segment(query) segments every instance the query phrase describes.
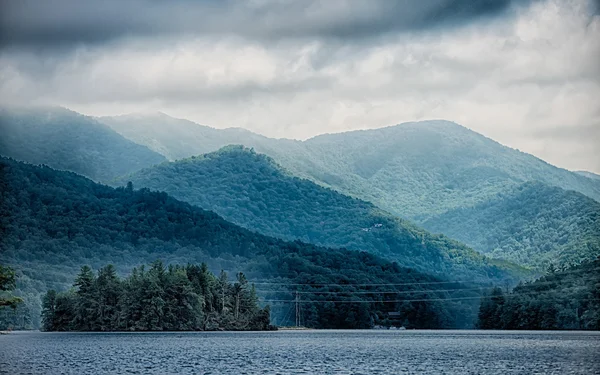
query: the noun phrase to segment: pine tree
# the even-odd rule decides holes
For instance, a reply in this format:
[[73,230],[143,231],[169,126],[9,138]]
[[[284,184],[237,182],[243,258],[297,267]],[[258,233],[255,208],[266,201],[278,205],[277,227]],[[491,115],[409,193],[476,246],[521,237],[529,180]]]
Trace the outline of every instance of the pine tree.
[[83,330],[87,331],[96,330],[97,326],[98,300],[98,294],[96,289],[94,272],[88,265],[82,267],[76,279],[74,286],[76,289],[77,298],[75,315],[76,317],[74,323],[78,330]]

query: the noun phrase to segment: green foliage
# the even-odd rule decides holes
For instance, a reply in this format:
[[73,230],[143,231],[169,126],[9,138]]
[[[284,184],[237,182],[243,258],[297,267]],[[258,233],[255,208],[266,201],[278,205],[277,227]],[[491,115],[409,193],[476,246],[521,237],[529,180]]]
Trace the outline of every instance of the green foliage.
[[[260,309],[247,282],[219,283],[216,277],[207,270],[206,263],[201,266],[191,265],[184,266],[174,265],[165,268],[162,262],[156,260],[148,269],[144,267],[134,268],[130,275],[122,280],[116,275],[115,268],[111,265],[101,268],[96,277],[89,266],[82,267],[71,290],[60,293],[50,289],[43,298],[43,329],[47,331],[112,331],[119,330],[142,331],[151,331],[230,330],[264,330],[271,329],[268,308]],[[238,280],[245,280],[243,273],[238,273]],[[223,299],[222,303],[218,303],[217,299]],[[231,301],[235,301],[235,305],[231,306]]]
[[371,252],[388,258],[405,266],[457,278],[471,277],[480,280],[496,279],[508,276],[506,270],[465,246],[444,236],[431,234],[364,201],[346,196],[305,179],[293,177],[276,165],[271,158],[240,146],[230,146],[217,152],[145,169],[120,180],[124,185],[126,181],[133,182],[134,186],[163,191],[176,198],[213,211],[236,224],[264,234],[290,240],[299,240],[329,247],[340,247]]
[[89,177],[97,181],[108,181],[118,176],[164,161],[164,157],[141,145],[131,142],[109,128],[93,119],[62,108],[14,110],[0,109],[0,154],[35,164],[42,163],[60,169],[72,171]]
[[[69,172],[57,171],[47,167],[30,165],[3,158],[0,162],[0,222],[3,233],[0,242],[0,261],[17,266],[17,272],[23,273],[24,291],[65,290],[79,269],[75,291],[47,296],[44,301],[56,310],[73,312],[58,315],[66,318],[56,326],[66,327],[73,322],[81,329],[91,329],[89,318],[101,327],[114,327],[115,295],[107,292],[118,290],[113,268],[104,268],[96,275],[86,268],[80,269],[79,264],[90,264],[96,268],[108,263],[115,264],[117,273],[153,259],[163,259],[168,264],[205,262],[213,269],[240,270],[251,280],[274,281],[285,285],[302,284],[308,293],[303,304],[303,316],[310,316],[308,323],[315,327],[328,328],[368,327],[399,307],[394,303],[381,302],[381,296],[365,294],[369,289],[358,284],[385,284],[400,295],[385,295],[391,300],[407,301],[403,313],[411,327],[464,327],[472,324],[476,307],[467,300],[450,300],[443,304],[427,298],[472,297],[478,294],[457,285],[440,285],[438,279],[363,252],[325,248],[299,242],[288,242],[260,235],[227,222],[215,214],[176,200],[166,194],[128,188],[110,188]],[[133,292],[127,302],[132,316],[144,327],[160,326],[170,314],[187,314],[176,309],[166,309],[164,291],[156,281],[162,279],[165,269],[159,264],[153,264],[148,271],[133,271],[130,279]],[[195,287],[191,291],[185,283],[175,283],[168,285],[174,293],[186,296],[187,305],[195,306],[194,291],[202,290],[202,296],[214,295],[203,302],[217,311],[219,299],[206,284],[206,276],[193,277]],[[277,303],[272,305],[271,315],[278,317],[278,324],[288,324],[290,319],[284,319],[289,304]],[[290,289],[284,287],[280,290],[264,291],[257,295],[267,299],[290,299]],[[237,311],[254,298],[240,295],[225,304]],[[348,285],[337,298],[349,302],[331,302],[331,296],[323,293],[337,291],[336,285]],[[240,276],[236,282],[242,286],[246,282]],[[146,272],[153,277],[143,278],[138,274]],[[96,306],[101,301],[103,308]]]
[[6,307],[10,307],[14,309],[22,302],[22,299],[18,297],[15,297],[7,293],[3,293],[11,290],[15,288],[16,284],[15,279],[15,271],[11,267],[7,267],[0,264],[0,309]]
[[472,207],[453,210],[426,221],[423,225],[431,231],[440,232],[465,243],[477,250],[496,258],[501,258],[544,271],[550,262],[559,265],[577,264],[585,260],[594,260],[600,253],[600,203],[576,192],[568,191],[538,183],[526,183],[507,193],[501,194],[487,202]]
[[477,327],[484,329],[522,329],[527,330],[548,329],[583,329],[596,330],[600,329],[600,259],[557,271],[553,271],[533,282],[521,284],[516,287],[509,293],[503,293],[500,288],[495,288],[490,295],[482,297],[478,318]]

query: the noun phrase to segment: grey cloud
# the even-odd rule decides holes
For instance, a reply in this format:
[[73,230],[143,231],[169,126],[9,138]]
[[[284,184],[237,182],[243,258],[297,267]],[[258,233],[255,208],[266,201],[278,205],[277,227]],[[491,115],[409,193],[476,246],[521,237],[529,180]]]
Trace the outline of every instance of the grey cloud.
[[248,38],[264,39],[299,38],[330,38],[344,40],[361,39],[410,30],[422,30],[468,23],[484,17],[502,14],[513,5],[532,2],[536,0],[298,0],[258,0],[245,2],[230,0],[177,0],[165,2],[151,0],[91,1],[69,0],[0,0],[0,46],[26,46],[51,47],[110,42],[125,37],[150,37],[176,35],[232,35]]

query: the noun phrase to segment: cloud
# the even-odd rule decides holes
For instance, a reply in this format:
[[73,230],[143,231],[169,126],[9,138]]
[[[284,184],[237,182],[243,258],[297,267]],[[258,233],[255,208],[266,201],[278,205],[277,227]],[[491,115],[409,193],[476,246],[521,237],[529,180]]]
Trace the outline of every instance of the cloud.
[[6,46],[51,47],[103,43],[129,37],[196,36],[220,35],[263,40],[277,40],[291,38],[310,38],[348,40],[376,37],[396,32],[449,27],[476,21],[482,18],[500,15],[513,5],[528,4],[530,0],[303,0],[255,0],[246,2],[231,0],[175,0],[171,1],[139,0],[112,0],[98,1],[62,0],[1,0],[0,45]]
[[[241,126],[268,136],[304,139],[321,133],[381,127],[407,121],[441,118],[457,122],[505,144],[526,151],[562,167],[600,172],[600,153],[596,130],[600,125],[600,16],[591,11],[593,3],[583,0],[551,0],[527,2],[506,2],[488,10],[470,10],[464,15],[457,11],[464,2],[435,1],[402,2],[415,5],[404,13],[422,16],[413,21],[391,25],[381,13],[390,2],[328,1],[303,2],[256,0],[243,6],[254,9],[261,22],[253,26],[237,1],[231,8],[205,1],[198,5],[227,16],[202,27],[211,32],[190,33],[166,20],[153,31],[121,26],[122,22],[107,23],[119,30],[101,37],[53,38],[52,44],[40,49],[32,36],[47,26],[22,26],[28,31],[0,50],[0,101],[6,104],[28,103],[65,106],[90,115],[113,115],[153,109],[215,127]],[[454,16],[435,17],[421,9],[435,3],[439,12],[447,12],[442,4],[452,4]],[[373,30],[342,31],[349,25],[376,23],[378,16],[382,23]],[[81,14],[81,25],[95,23]],[[458,20],[470,20],[459,27],[451,27]],[[355,5],[351,8],[338,6],[347,3]],[[150,19],[144,14],[137,22]]]

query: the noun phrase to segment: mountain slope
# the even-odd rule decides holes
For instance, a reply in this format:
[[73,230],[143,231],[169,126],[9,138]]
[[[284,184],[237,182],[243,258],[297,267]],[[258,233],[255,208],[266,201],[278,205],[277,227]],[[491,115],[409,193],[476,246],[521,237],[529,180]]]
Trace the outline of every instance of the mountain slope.
[[573,330],[600,330],[600,258],[582,264],[558,270],[552,270],[536,281],[518,285],[511,292],[506,294],[499,288],[495,289],[487,298],[482,298],[477,327],[485,329],[528,330],[554,330],[558,329]]
[[55,168],[77,172],[98,181],[108,181],[118,176],[164,161],[163,156],[150,150],[146,147],[135,143],[126,139],[106,126],[89,117],[61,108],[35,109],[0,109],[0,155],[6,156],[36,164],[46,164]]
[[139,144],[145,145],[154,151],[166,156],[169,160],[173,160],[214,151],[226,145],[242,143],[242,139],[254,144],[267,139],[261,136],[240,128],[216,129],[198,124],[187,120],[174,118],[159,112],[155,113],[133,114],[112,117],[108,116],[98,118],[99,121],[108,126],[128,139]]
[[465,277],[484,279],[503,277],[505,273],[496,267],[493,262],[461,244],[442,236],[435,236],[409,223],[379,209],[370,203],[345,196],[333,190],[322,187],[308,180],[293,177],[283,170],[268,157],[239,146],[231,146],[214,153],[170,163],[166,163],[140,171],[122,180],[133,182],[134,186],[164,191],[178,199],[216,212],[228,220],[252,230],[256,230],[264,234],[290,240],[300,240],[320,245],[366,251],[384,256],[405,266],[458,278]]
[[304,142],[312,155],[321,160],[320,169],[336,176],[331,185],[373,202],[402,216],[421,220],[447,210],[481,203],[497,194],[525,181],[539,181],[566,189],[579,191],[595,199],[600,199],[600,184],[574,173],[550,165],[530,155],[506,147],[454,123],[443,121],[428,121],[406,124],[380,129],[319,136]]
[[[528,181],[540,181],[549,185],[580,192],[596,200],[600,200],[600,182],[570,171],[555,167],[533,156],[505,146],[452,122],[439,120],[408,123],[378,129],[321,135],[302,142],[283,139],[270,139],[249,132],[242,134],[233,129],[220,130],[202,127],[202,131],[193,130],[200,125],[163,116],[140,120],[141,125],[124,117],[119,126],[113,128],[137,142],[152,147],[153,142],[158,142],[168,151],[158,151],[173,158],[186,157],[213,151],[232,143],[245,145],[270,156],[278,163],[297,176],[306,178],[344,193],[373,203],[385,210],[409,219],[422,221],[451,209],[475,205]],[[171,131],[165,132],[166,128],[180,128],[184,123],[188,132]],[[193,145],[174,143],[171,138],[184,142],[192,141]],[[110,119],[101,118],[105,122],[110,124]],[[173,127],[174,121],[180,125]]]
[[539,269],[546,269],[550,263],[561,265],[596,259],[600,254],[600,203],[593,200],[579,193],[545,185],[540,183],[525,183],[512,191],[501,194],[489,201],[472,207],[452,210],[423,223],[424,227],[434,232],[444,233],[465,243],[490,256],[505,259]]
[[[261,291],[261,297],[293,301],[291,292],[302,286],[303,295],[302,314],[314,326],[326,328],[357,328],[364,327],[387,317],[387,312],[396,310],[396,302],[386,303],[381,301],[406,300],[402,305],[409,323],[416,327],[444,327],[468,324],[478,292],[426,275],[363,252],[323,248],[299,242],[286,242],[257,234],[231,224],[215,214],[176,200],[164,193],[153,193],[145,189],[134,191],[130,187],[115,189],[95,183],[79,175],[0,158],[0,262],[15,267],[22,276],[19,288],[41,292],[48,288],[65,289],[82,264],[89,264],[96,268],[110,262],[120,270],[161,258],[168,263],[206,262],[213,268],[245,272],[250,280],[272,280],[271,289]],[[373,303],[325,303],[333,297],[344,300],[369,300]],[[456,296],[467,296],[465,301],[447,300],[442,304],[436,301]],[[377,294],[373,284],[386,285],[386,294]],[[290,306],[285,303],[273,306],[287,312]],[[421,301],[425,296],[435,301]],[[454,318],[466,316],[465,320]]]
[[575,173],[595,180],[600,180],[600,175],[591,172],[585,171],[575,171]]

